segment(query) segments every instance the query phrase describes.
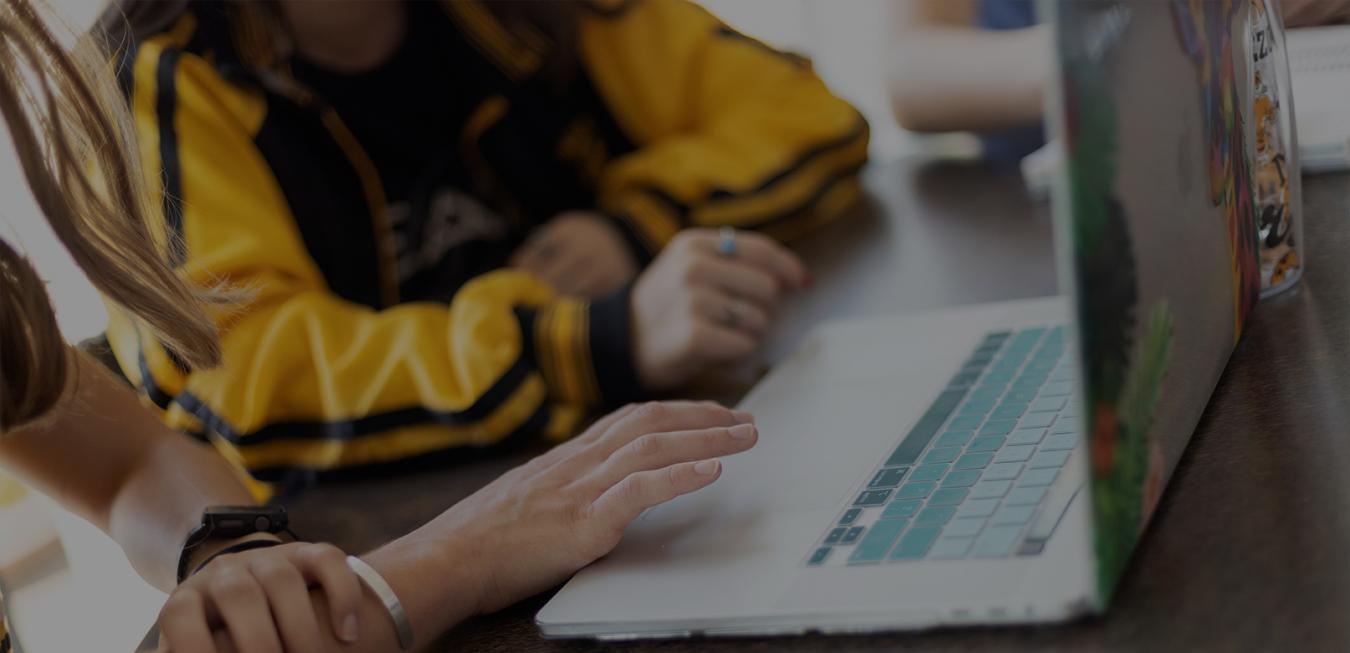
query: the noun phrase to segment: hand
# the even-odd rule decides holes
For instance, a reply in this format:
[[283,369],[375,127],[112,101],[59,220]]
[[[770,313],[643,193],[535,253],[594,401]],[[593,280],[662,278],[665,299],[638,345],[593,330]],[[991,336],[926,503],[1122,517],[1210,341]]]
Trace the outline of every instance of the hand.
[[809,283],[808,273],[800,258],[775,241],[755,232],[737,232],[736,251],[731,257],[716,253],[721,234],[712,229],[691,229],[679,233],[637,281],[632,294],[636,366],[639,378],[648,390],[665,390],[680,384],[710,364],[739,362],[756,351],[785,292],[799,290]]
[[309,588],[314,583],[323,590],[331,626],[338,641],[350,643],[358,640],[360,627],[356,615],[363,597],[360,578],[347,566],[345,553],[328,544],[292,543],[220,556],[178,586],[170,595],[159,616],[160,650],[176,653],[214,653],[218,651],[212,630],[226,630],[234,649],[254,653],[319,653],[325,649]]
[[[511,471],[459,503],[424,528],[440,541],[446,567],[476,572],[474,613],[492,612],[552,586],[614,549],[628,524],[648,508],[709,485],[721,475],[719,457],[749,450],[758,439],[751,415],[708,403],[670,402],[629,406],[604,418],[576,438]],[[424,534],[414,534],[424,549],[427,545]],[[443,601],[437,611],[445,612]]]
[[534,231],[527,240],[511,257],[510,265],[523,269],[549,284],[560,294],[594,299],[605,296],[617,290],[636,276],[638,267],[629,247],[615,226],[598,214],[587,212],[568,212],[559,215]]

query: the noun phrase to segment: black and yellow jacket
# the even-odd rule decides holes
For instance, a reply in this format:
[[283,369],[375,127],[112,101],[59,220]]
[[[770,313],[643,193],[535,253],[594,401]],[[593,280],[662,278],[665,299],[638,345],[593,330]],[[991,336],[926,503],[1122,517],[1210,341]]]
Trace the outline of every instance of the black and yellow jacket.
[[[259,3],[192,2],[174,22],[127,53],[127,84],[146,173],[162,202],[165,224],[181,243],[174,251],[181,274],[198,286],[244,288],[249,298],[216,316],[223,332],[224,365],[214,370],[189,371],[121,316],[115,314],[108,335],[122,369],[176,428],[202,435],[263,482],[307,482],[323,475],[389,465],[534,435],[566,437],[587,408],[630,398],[638,388],[632,368],[626,294],[594,303],[557,296],[540,281],[501,266],[432,289],[400,283],[398,229],[385,202],[385,185],[364,149],[332,107],[288,74],[255,10]],[[731,225],[790,238],[840,214],[858,195],[857,172],[867,157],[868,125],[852,107],[829,92],[805,60],[765,47],[685,0],[649,0],[585,5],[573,43],[581,70],[559,94],[538,77],[554,55],[552,41],[539,31],[508,29],[486,6],[472,0],[443,2],[444,19],[470,56],[452,64],[477,81],[472,105],[448,150],[465,171],[471,196],[525,230],[565,209],[590,208],[613,216],[643,259],[650,259],[681,227]]]

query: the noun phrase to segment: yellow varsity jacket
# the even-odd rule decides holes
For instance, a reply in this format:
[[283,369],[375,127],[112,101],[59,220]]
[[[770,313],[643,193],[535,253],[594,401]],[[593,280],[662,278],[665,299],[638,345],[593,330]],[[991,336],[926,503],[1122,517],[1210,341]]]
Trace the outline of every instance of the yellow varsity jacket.
[[[626,294],[594,303],[555,296],[542,282],[501,266],[442,284],[414,288],[401,277],[398,227],[384,198],[385,185],[362,144],[330,105],[287,73],[253,4],[194,1],[166,29],[136,42],[124,55],[124,74],[147,176],[163,206],[165,229],[176,238],[172,253],[181,275],[197,286],[244,289],[246,299],[217,313],[226,362],[213,370],[190,370],[123,315],[113,314],[108,337],[122,370],[174,427],[205,438],[263,483],[303,484],[328,476],[432,460],[539,434],[565,438],[588,408],[635,398]],[[600,209],[620,224],[641,259],[649,260],[681,227],[731,225],[790,238],[840,214],[858,195],[857,172],[866,159],[869,129],[859,113],[827,89],[804,59],[772,50],[685,0],[643,0],[584,4],[574,43],[580,70],[561,93],[546,92],[537,79],[556,45],[537,29],[510,29],[482,2],[459,0],[440,5],[454,44],[466,54],[453,63],[475,97],[447,153],[463,169],[467,195],[523,230],[569,208]]]

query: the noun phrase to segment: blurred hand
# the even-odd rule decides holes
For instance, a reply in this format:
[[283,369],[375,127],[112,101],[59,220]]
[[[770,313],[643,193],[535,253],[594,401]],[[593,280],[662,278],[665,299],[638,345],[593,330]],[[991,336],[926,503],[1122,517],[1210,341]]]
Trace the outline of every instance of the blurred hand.
[[[356,613],[363,597],[360,578],[347,566],[345,553],[328,544],[292,543],[220,556],[178,586],[170,595],[157,620],[160,631],[159,650],[177,653],[212,653],[230,649],[255,653],[320,653],[326,650],[323,642],[330,639],[320,632],[309,588],[312,583],[322,589],[333,634],[341,642],[354,643],[360,635]],[[214,630],[227,632],[230,646],[218,649]]]
[[598,421],[582,435],[505,474],[438,517],[429,527],[445,536],[447,558],[472,567],[478,572],[476,613],[492,612],[553,586],[615,548],[627,526],[646,509],[706,486],[718,479],[722,468],[717,458],[751,449],[758,437],[750,415],[709,403],[672,402],[630,405]]
[[637,281],[632,294],[636,367],[640,379],[648,390],[663,390],[676,386],[710,365],[743,361],[755,351],[762,340],[785,293],[803,288],[810,279],[804,264],[797,256],[769,237],[753,232],[737,232],[736,254],[727,257],[718,253],[719,231],[710,229],[690,229],[679,233]]
[[568,212],[559,215],[534,231],[527,240],[511,257],[510,265],[523,269],[549,284],[560,294],[594,299],[607,295],[617,290],[636,276],[638,267],[622,235],[604,216],[590,212]]

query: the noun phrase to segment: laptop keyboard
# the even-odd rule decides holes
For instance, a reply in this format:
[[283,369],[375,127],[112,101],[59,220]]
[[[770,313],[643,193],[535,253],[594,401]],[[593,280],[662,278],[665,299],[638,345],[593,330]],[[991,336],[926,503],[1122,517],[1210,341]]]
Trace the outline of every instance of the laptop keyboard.
[[991,333],[982,340],[974,352],[896,448],[863,483],[848,506],[825,531],[807,558],[808,566],[890,563],[928,559],[994,558],[1039,553],[1059,514],[1050,515],[1049,530],[1038,517],[1051,486],[1079,439],[1076,358],[1067,352],[1064,326]]

